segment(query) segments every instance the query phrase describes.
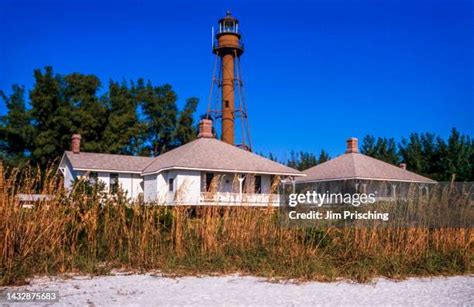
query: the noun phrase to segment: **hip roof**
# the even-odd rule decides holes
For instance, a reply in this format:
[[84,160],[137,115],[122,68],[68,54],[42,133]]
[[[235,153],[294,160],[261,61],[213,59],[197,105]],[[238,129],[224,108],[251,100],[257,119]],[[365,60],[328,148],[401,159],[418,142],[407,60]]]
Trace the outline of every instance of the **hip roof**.
[[417,174],[377,159],[365,155],[360,153],[346,153],[334,159],[325,162],[303,171],[307,176],[303,178],[298,178],[297,181],[301,182],[324,181],[346,180],[353,179],[380,180],[389,181],[419,182],[422,183],[435,183],[435,181],[426,177]]

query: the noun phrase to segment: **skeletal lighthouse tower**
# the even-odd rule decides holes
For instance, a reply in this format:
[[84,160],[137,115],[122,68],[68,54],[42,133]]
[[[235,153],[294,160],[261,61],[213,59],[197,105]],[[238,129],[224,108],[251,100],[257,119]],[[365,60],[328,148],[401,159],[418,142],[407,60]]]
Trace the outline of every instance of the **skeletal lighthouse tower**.
[[237,19],[232,16],[230,12],[227,12],[226,16],[219,20],[217,33],[214,38],[213,32],[213,52],[215,56],[214,70],[208,107],[207,117],[213,120],[221,119],[221,137],[223,141],[229,144],[238,146],[251,151],[251,143],[245,101],[243,94],[243,82],[241,76],[240,56],[244,53],[244,49],[239,31],[239,23]]

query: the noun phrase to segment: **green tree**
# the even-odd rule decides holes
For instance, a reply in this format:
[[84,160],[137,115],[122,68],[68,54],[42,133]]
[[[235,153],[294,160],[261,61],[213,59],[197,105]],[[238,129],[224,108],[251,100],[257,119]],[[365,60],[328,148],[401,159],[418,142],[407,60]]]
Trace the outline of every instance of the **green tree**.
[[105,128],[103,136],[104,152],[118,154],[126,154],[133,155],[140,152],[143,144],[144,125],[140,123],[137,113],[137,100],[132,91],[124,80],[121,84],[111,80],[109,83],[108,111],[107,124]]
[[277,156],[270,152],[268,156],[268,159],[271,160],[275,162],[279,162]]
[[440,173],[439,180],[443,180],[447,181],[453,179],[457,181],[472,181],[474,178],[474,166],[473,162],[474,150],[474,144],[470,137],[462,134],[453,127],[451,134],[446,143],[440,143]]
[[378,140],[379,152],[379,159],[391,164],[396,165],[398,166],[400,162],[399,155],[397,149],[397,145],[394,139],[395,138],[384,138],[379,141]]
[[361,153],[362,153],[369,156],[374,157],[377,155],[376,148],[376,141],[374,136],[372,135],[365,135],[362,141],[361,149]]
[[386,162],[391,164],[398,165],[400,161],[396,143],[393,138],[383,138],[379,137],[375,142],[375,138],[371,135],[366,135],[363,139],[361,149],[361,153],[372,157]]
[[419,139],[421,147],[422,155],[422,161],[419,163],[422,167],[422,173],[429,177],[434,179],[441,180],[442,176],[442,165],[440,160],[442,155],[441,151],[440,151],[445,141],[431,133],[424,133],[419,135]]
[[0,117],[0,156],[5,160],[11,164],[16,165],[25,162],[26,158],[32,138],[31,136],[32,132],[28,111],[27,112],[25,101],[25,92],[24,87],[17,85],[12,85],[12,94],[7,97],[4,92],[0,91],[0,96],[4,101],[7,108],[7,115]]
[[272,161],[277,162],[279,163],[278,158],[272,153],[271,152],[267,155],[262,152],[256,152],[256,154],[261,156]]
[[196,110],[199,100],[195,97],[187,99],[184,109],[180,112],[178,122],[176,136],[176,147],[187,143],[195,139],[197,135],[197,130],[195,126],[193,116]]
[[34,70],[35,84],[30,93],[31,117],[34,130],[34,140],[32,146],[32,153],[33,162],[38,163],[43,167],[53,159],[62,155],[64,149],[69,147],[72,127],[71,120],[72,109],[64,99],[62,93],[63,81],[62,77],[58,75],[54,75],[52,67],[45,67],[44,74],[40,69]]
[[474,150],[474,146],[473,142],[469,136],[460,134],[456,129],[452,129],[451,134],[447,142],[441,138],[429,133],[418,134],[413,132],[408,139],[403,139],[399,147],[402,159],[407,165],[408,169],[439,181],[448,181],[454,179],[458,181],[473,181],[474,165],[473,160]]
[[287,165],[290,167],[300,170],[300,171],[305,170],[314,166],[318,164],[318,158],[312,153],[300,151],[299,153],[295,153],[293,150],[290,154],[290,158],[287,162]]
[[439,149],[444,141],[440,139],[436,140],[434,134],[424,133],[425,134],[411,133],[408,139],[403,138],[399,147],[401,158],[407,165],[407,169],[422,175],[435,178],[437,173],[440,173],[437,169],[439,165]]
[[149,81],[145,87],[139,81],[138,90],[140,94],[141,107],[144,117],[144,122],[147,138],[145,146],[148,152],[152,155],[156,156],[173,148],[174,139],[176,136],[176,127],[177,123],[178,109],[176,104],[177,96],[170,85],[159,86],[155,87]]
[[82,142],[81,146],[84,151],[97,152],[102,152],[103,132],[105,128],[107,119],[107,109],[104,101],[102,101],[96,96],[100,86],[100,81],[95,75],[85,75],[77,73],[65,75],[64,79],[65,83],[64,96],[72,111],[71,118],[72,124],[71,133],[80,133],[82,136]]
[[170,85],[154,86],[150,81],[145,85],[143,79],[139,79],[136,85],[132,82],[130,86],[126,81],[120,83],[110,80],[107,92],[99,97],[98,92],[102,83],[96,76],[74,73],[62,76],[54,73],[52,67],[34,70],[35,83],[29,94],[31,110],[27,109],[24,97],[24,88],[14,85],[12,94],[8,97],[1,91],[0,95],[7,105],[7,114],[0,118],[0,154],[11,161],[26,156],[42,166],[59,157],[70,147],[71,135],[79,132],[82,136],[82,151],[124,154],[134,154],[157,155],[195,139],[197,130],[193,118],[198,102],[197,98],[191,98],[187,100],[183,110],[179,112],[176,104],[177,96]]
[[318,160],[318,164],[320,164],[330,160],[330,157],[328,153],[323,149],[320,154]]

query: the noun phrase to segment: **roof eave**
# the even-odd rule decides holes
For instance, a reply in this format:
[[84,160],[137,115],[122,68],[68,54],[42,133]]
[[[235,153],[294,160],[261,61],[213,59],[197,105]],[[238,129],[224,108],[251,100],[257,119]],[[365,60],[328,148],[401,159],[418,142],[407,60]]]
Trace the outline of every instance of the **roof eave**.
[[437,182],[428,178],[425,181],[421,180],[398,179],[388,178],[378,178],[362,177],[357,176],[353,177],[339,177],[335,178],[319,179],[306,179],[298,180],[298,182],[302,183],[323,182],[333,181],[352,180],[364,180],[383,181],[388,181],[403,182],[418,183],[433,184],[437,183]]
[[217,172],[240,173],[256,174],[275,175],[291,176],[298,177],[304,177],[307,175],[303,173],[278,172],[262,171],[237,170],[239,169],[224,169],[202,168],[184,167],[178,166],[174,166],[172,167],[168,167],[160,169],[155,171],[145,172],[142,173],[142,176],[157,174],[164,171],[171,170],[193,170],[202,171]]
[[123,170],[116,170],[104,169],[88,168],[84,168],[80,167],[78,168],[73,165],[73,169],[77,171],[90,171],[99,172],[118,173],[123,173],[142,174],[142,171]]
[[58,165],[59,166],[56,171],[56,174],[59,170],[60,172],[60,167],[63,162],[65,158],[69,160],[67,157],[66,152],[64,152]]

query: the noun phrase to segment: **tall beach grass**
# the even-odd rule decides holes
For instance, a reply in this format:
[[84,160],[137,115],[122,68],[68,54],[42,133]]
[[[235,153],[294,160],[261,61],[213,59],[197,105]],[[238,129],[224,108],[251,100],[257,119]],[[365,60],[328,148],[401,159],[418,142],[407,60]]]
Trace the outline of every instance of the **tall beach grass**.
[[[7,170],[0,193],[0,284],[5,285],[23,283],[27,278],[37,275],[53,275],[66,273],[105,274],[116,268],[143,271],[157,270],[170,274],[219,274],[238,273],[277,278],[304,280],[332,280],[343,277],[364,282],[376,276],[399,278],[409,276],[468,274],[473,273],[473,232],[471,228],[446,228],[436,229],[422,228],[283,228],[278,221],[279,211],[272,208],[232,207],[170,207],[129,203],[122,194],[110,199],[86,185],[78,184],[71,193],[66,193],[53,167],[45,172],[31,168]],[[17,195],[22,193],[51,195],[52,199],[39,201],[31,208],[25,208],[20,205]]]

